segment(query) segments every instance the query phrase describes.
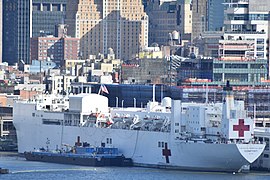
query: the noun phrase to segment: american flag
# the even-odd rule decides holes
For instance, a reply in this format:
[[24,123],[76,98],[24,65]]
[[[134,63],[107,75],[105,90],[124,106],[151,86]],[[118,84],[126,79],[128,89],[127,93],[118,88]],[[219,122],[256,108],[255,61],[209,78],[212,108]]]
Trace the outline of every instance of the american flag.
[[100,89],[100,91],[105,93],[108,94],[109,94],[109,92],[104,84],[101,84]]

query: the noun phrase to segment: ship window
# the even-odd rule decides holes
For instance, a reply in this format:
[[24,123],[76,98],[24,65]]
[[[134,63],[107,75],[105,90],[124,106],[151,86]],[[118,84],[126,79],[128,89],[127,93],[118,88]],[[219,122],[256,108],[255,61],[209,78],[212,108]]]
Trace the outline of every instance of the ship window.
[[112,144],[112,138],[107,138],[106,140],[107,144]]
[[259,137],[259,141],[262,142],[263,142],[263,137]]
[[232,112],[231,116],[234,120],[235,116],[235,112]]
[[53,119],[42,119],[43,124],[48,125],[61,125],[61,120]]
[[269,158],[269,154],[264,154],[264,158]]

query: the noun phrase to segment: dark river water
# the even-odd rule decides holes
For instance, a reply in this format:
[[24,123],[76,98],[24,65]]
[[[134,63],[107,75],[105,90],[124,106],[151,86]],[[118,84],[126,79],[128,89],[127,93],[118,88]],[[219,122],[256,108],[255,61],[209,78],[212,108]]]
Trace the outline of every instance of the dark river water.
[[168,170],[154,169],[150,168],[128,167],[90,167],[67,165],[56,164],[52,163],[34,162],[26,161],[23,157],[19,157],[16,153],[8,153],[0,152],[0,167],[9,169],[10,174],[0,174],[0,180],[28,180],[32,179],[43,180],[90,180],[92,179],[97,180],[161,180],[177,180],[181,179],[186,180],[220,180],[225,179],[236,180],[240,179],[247,180],[270,180],[270,172],[254,172],[242,174],[223,173],[194,172],[184,171]]

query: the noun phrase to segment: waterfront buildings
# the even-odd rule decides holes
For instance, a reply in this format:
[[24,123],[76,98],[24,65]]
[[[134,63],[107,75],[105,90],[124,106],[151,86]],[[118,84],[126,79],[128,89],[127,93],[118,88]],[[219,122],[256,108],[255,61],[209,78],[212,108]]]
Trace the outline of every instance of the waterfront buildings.
[[35,97],[38,93],[39,94],[45,93],[45,84],[19,84],[14,87],[14,95],[19,96],[19,99],[27,100],[34,99],[34,95]]
[[269,16],[270,2],[261,2],[253,0],[226,0],[224,3],[225,10],[224,21],[224,32],[203,32],[200,37],[201,37],[197,44],[200,49],[200,55],[211,56],[216,58],[213,62],[213,83],[216,84],[230,80],[232,85],[244,85],[259,86],[264,84],[269,78],[269,31],[268,33],[269,25]]
[[[269,50],[268,52],[269,40],[268,42],[269,37],[268,28],[269,28],[268,11],[266,7],[270,6],[268,2],[262,2],[254,4],[258,1],[249,0],[251,1],[229,1],[229,0],[225,2],[225,17],[224,21],[225,31],[223,32],[204,32],[202,36],[204,48],[201,48],[205,56],[209,56],[218,57],[222,59],[240,60],[255,59],[269,59]],[[224,59],[225,55],[227,58]]]
[[199,57],[195,59],[187,58],[183,58],[181,62],[181,64],[177,69],[177,80],[179,85],[187,83],[188,84],[194,82],[196,82],[207,83],[212,81],[213,73],[213,58],[199,58]]
[[[254,56],[256,58],[260,58],[269,59],[268,47],[269,45],[269,33],[268,31],[270,23],[269,22],[269,17],[270,1],[244,0],[239,0],[235,1],[229,0],[225,0],[225,17],[224,21],[225,31],[229,33],[237,34],[239,40],[254,40],[254,42],[250,45],[254,46],[254,52],[251,52],[250,56]],[[228,36],[234,36],[229,34],[228,34]]]
[[187,58],[182,60],[180,65],[177,70],[178,84],[179,85],[205,86],[205,84],[217,86],[222,86],[220,85],[224,84],[228,79],[233,86],[262,86],[267,85],[268,73],[268,62],[266,59],[246,60],[233,60],[233,56],[231,60],[221,60],[217,58],[199,57],[195,59],[191,59]]
[[248,61],[230,60],[220,60],[216,59],[213,63],[213,82],[216,84],[230,80],[231,84],[235,86],[263,86],[268,78],[268,64],[267,60],[263,59],[257,59],[256,61],[250,60],[252,61],[246,60]]
[[68,0],[67,9],[66,23],[68,26],[68,35],[73,37],[80,38],[80,49],[82,57],[86,59],[91,55],[108,54],[108,49],[111,48],[115,51],[116,58],[123,59],[130,59],[142,49],[148,46],[148,17],[144,11],[144,8],[141,0],[121,0],[117,1],[105,0],[100,1],[90,0],[80,0],[76,1],[72,0]]
[[73,75],[79,75],[79,66],[82,67],[83,67],[84,63],[85,65],[86,60],[72,59],[68,59],[64,60],[64,61],[62,65],[62,69],[64,69],[66,73],[66,74]]
[[[245,41],[248,48],[252,48],[250,50],[246,50],[244,58],[248,59],[252,58],[253,60],[260,59],[264,59],[269,61],[269,33],[268,29],[270,24],[269,17],[270,1],[245,0],[239,0],[235,1],[229,0],[225,0],[225,17],[224,22],[225,30],[228,36],[224,38],[223,45],[226,44],[228,39],[230,40],[230,36],[234,40],[241,41],[243,44],[243,40],[248,40],[249,42]],[[241,47],[237,52],[238,56],[244,57],[241,53]],[[227,52],[233,52],[228,50]]]
[[50,93],[51,94],[64,94],[71,93],[71,83],[73,82],[86,83],[87,81],[87,77],[85,76],[74,76],[70,75],[54,74],[50,74],[46,77],[45,78],[46,88],[46,92]]
[[[15,143],[16,139],[16,132],[15,128],[13,124],[13,120],[12,115],[13,108],[11,107],[1,105],[0,110],[0,138],[3,139],[12,139]],[[2,102],[7,100],[8,98],[6,94],[1,94],[0,96],[1,100],[0,101]]]
[[165,83],[167,78],[168,78],[166,68],[167,67],[169,66],[167,62],[163,59],[154,58],[152,59],[143,58],[143,59],[138,60],[137,64],[123,64],[122,67],[122,83],[127,84],[160,84]]
[[24,65],[24,72],[27,73],[33,74],[38,73],[42,73],[46,72],[50,69],[55,68],[57,67],[56,63],[49,60],[32,60],[32,63],[30,64]]
[[119,75],[122,61],[120,59],[116,59],[114,54],[112,50],[111,49],[108,55],[91,56],[91,58],[86,60],[70,59],[65,60],[62,66],[62,68],[65,72],[68,75],[83,76],[87,76],[87,81],[89,82],[104,83],[119,83]]
[[255,61],[257,59],[268,59],[268,34],[265,32],[255,31],[257,32],[247,32],[249,31],[237,32],[232,31],[230,32],[225,32],[219,42],[218,52],[220,61],[221,60],[235,60],[244,61],[251,60]]

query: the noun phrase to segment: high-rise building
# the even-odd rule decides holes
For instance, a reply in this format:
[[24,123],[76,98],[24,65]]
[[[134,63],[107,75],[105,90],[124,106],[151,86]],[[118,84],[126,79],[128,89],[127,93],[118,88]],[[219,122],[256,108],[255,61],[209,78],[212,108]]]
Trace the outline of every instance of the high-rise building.
[[208,19],[207,17],[208,21],[207,30],[210,31],[221,31],[223,27],[224,19],[224,0],[208,0],[207,7],[208,5],[207,9],[208,13],[207,12]]
[[116,58],[125,59],[130,59],[142,49],[148,46],[148,17],[144,11],[144,8],[141,0],[75,0],[68,0],[66,16],[66,23],[68,26],[68,35],[78,38],[80,38],[81,46],[80,44],[82,57],[87,58],[91,55],[104,54],[108,54],[108,49],[112,48],[116,54]]
[[227,34],[232,33],[234,34],[229,37],[236,36],[240,40],[247,40],[252,41],[253,50],[246,53],[249,57],[253,57],[255,60],[259,59],[263,59],[268,60],[268,64],[270,62],[269,53],[269,30],[270,20],[269,22],[270,16],[269,12],[270,6],[270,1],[246,0],[225,0],[225,12],[224,16],[225,16],[224,20],[225,30]]
[[193,0],[192,3],[192,40],[201,36],[202,32],[205,32],[207,29],[207,0]]
[[55,35],[55,26],[62,23],[64,21],[66,5],[66,0],[45,0],[47,1],[39,0],[3,0],[3,38],[2,43],[3,57],[3,61],[13,64],[22,61],[27,64],[31,63],[30,60],[30,37],[34,36],[35,37],[39,36],[41,32],[44,34],[51,34]]
[[173,32],[174,31],[176,31],[180,33],[181,27],[181,14],[180,16],[181,9],[181,5],[183,4],[178,3],[177,0],[171,0],[167,1],[161,0],[152,0],[154,1],[149,1],[147,2],[146,13],[148,14],[149,18],[149,45],[153,45],[151,44],[156,43],[159,45],[168,45],[170,38],[169,34]]
[[168,42],[171,41],[171,33],[177,31],[180,35],[179,43],[184,37],[185,40],[188,33],[190,38],[190,36],[192,29],[192,17],[191,0],[154,0],[150,1],[146,1],[146,12],[149,17],[149,45],[156,43],[159,45],[168,45]]
[[192,0],[184,0],[184,3],[183,14],[181,14],[182,18],[184,19],[183,22],[183,33],[186,34],[191,34],[192,32]]
[[3,61],[13,64],[23,60],[27,64],[30,59],[30,41],[31,27],[30,10],[31,6],[30,4],[31,0],[3,0],[3,38],[2,42],[3,48]]
[[3,0],[0,0],[0,43],[1,41],[0,46],[0,64],[2,61],[2,32],[3,28],[2,30],[3,24],[2,18],[3,16],[2,1]]
[[234,31],[241,32],[245,31],[250,32],[268,32],[268,22],[270,6],[270,1],[247,0],[225,0],[225,16],[224,23],[226,32],[227,31]]
[[192,38],[193,40],[201,36],[201,34],[207,31],[218,31],[222,30],[224,17],[224,3],[223,5],[224,0],[193,0],[192,3]]
[[63,64],[64,60],[69,59],[78,59],[79,49],[79,38],[63,37],[45,36],[47,37],[37,37],[31,38],[31,61],[36,60],[44,61],[49,59],[59,65]]
[[64,62],[64,60],[71,60],[69,59],[77,60],[79,55],[79,39],[77,38],[68,37],[66,34],[66,26],[62,24],[58,26],[58,32],[59,32],[57,37],[55,37],[51,35],[40,37],[35,37],[31,38],[31,61],[34,60],[38,60],[43,61],[49,59],[56,63],[58,65],[62,65]]
[[59,24],[63,24],[64,22],[65,15],[66,9],[66,4],[67,0],[45,0],[47,1],[41,0],[32,0],[32,37],[36,37],[40,36],[40,34],[52,35],[56,36],[55,31],[56,33],[56,26]]

